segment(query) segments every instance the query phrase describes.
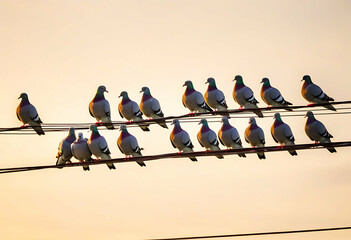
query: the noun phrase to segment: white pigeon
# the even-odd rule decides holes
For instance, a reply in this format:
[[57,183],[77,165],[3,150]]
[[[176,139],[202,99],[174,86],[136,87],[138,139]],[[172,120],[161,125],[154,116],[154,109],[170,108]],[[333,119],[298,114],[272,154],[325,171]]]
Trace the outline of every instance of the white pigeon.
[[[111,154],[106,141],[104,137],[100,135],[96,125],[90,125],[89,130],[90,128],[91,134],[91,135],[87,142],[88,144],[89,149],[93,155],[95,155],[98,159],[105,160],[110,160],[111,158],[110,154]],[[111,169],[116,169],[113,163],[106,163],[110,170]]]
[[[228,118],[229,117],[224,116],[221,121],[223,123],[218,133],[218,136],[221,143],[229,149],[229,148],[236,149],[242,149],[242,143],[238,132],[236,128],[230,125]],[[247,156],[243,153],[242,153],[237,154],[241,157],[245,157]]]
[[89,104],[89,111],[91,116],[95,118],[98,122],[105,126],[107,129],[111,130],[115,129],[111,121],[110,107],[109,102],[105,99],[104,95],[104,91],[108,93],[105,86],[99,86],[96,93],[94,98],[93,99]]
[[[265,145],[265,139],[263,130],[256,124],[256,122],[255,118],[251,117],[249,121],[249,126],[246,128],[245,133],[245,138],[246,142],[250,144],[253,147],[264,147]],[[257,152],[259,159],[264,159],[266,158],[264,152]]]
[[[280,113],[275,113],[274,116],[275,121],[274,122],[271,128],[271,134],[275,142],[280,144],[283,145],[290,146],[295,145],[295,139],[292,132],[290,126],[283,122],[281,118]],[[288,151],[292,156],[296,156],[297,152],[294,150],[288,150]]]
[[260,94],[261,94],[261,97],[266,104],[270,106],[277,107],[286,106],[285,110],[291,111],[293,110],[287,106],[293,104],[289,102],[284,99],[279,90],[271,86],[268,78],[263,78],[261,82],[262,83],[263,83]]
[[[140,105],[140,109],[146,117],[148,117],[154,119],[163,118],[164,116],[163,112],[162,111],[158,100],[151,95],[150,90],[148,87],[142,87],[140,93],[143,92],[143,94]],[[168,128],[166,124],[165,120],[156,120],[157,123],[161,126],[165,128]]]
[[[305,126],[305,131],[308,137],[313,141],[323,143],[331,143],[330,138],[334,138],[333,137],[327,130],[323,124],[315,118],[313,112],[309,111],[305,114],[305,119],[307,116],[307,120]],[[333,147],[328,147],[327,149],[332,153],[336,152],[336,149]]]
[[213,111],[207,104],[202,94],[194,89],[193,83],[189,80],[185,82],[183,86],[186,86],[186,89],[182,97],[182,101],[183,105],[191,111],[191,113],[196,113],[196,112],[200,113],[205,112],[211,112]]
[[35,130],[38,135],[45,135],[45,134],[41,127],[41,123],[42,123],[41,119],[40,119],[35,107],[29,102],[28,95],[25,93],[21,93],[20,97],[17,99],[22,99],[16,111],[17,117],[23,124],[22,128],[23,127],[27,124],[28,124]]
[[[140,110],[138,104],[130,99],[127,92],[126,91],[122,91],[119,97],[122,97],[122,99],[118,106],[118,109],[121,117],[131,121],[140,121],[145,120],[142,118],[143,114]],[[147,124],[138,124],[143,131],[150,131]]]
[[[208,87],[204,95],[204,98],[206,102],[210,107],[219,111],[227,111],[228,107],[225,100],[225,97],[222,91],[217,88],[216,83],[214,78],[208,78],[206,84],[208,84]],[[228,112],[227,114],[224,114],[222,115],[229,116]]]
[[242,76],[238,75],[236,75],[234,79],[235,83],[233,93],[233,97],[236,103],[237,102],[240,106],[240,110],[242,107],[247,108],[251,108],[254,113],[260,117],[263,117],[263,113],[259,110],[255,110],[255,108],[258,108],[257,104],[258,102],[255,98],[252,90],[244,84]]
[[[126,127],[126,125],[121,125],[120,128],[121,133],[118,139],[117,140],[117,145],[121,152],[127,156],[138,157],[142,156],[141,152],[142,148],[139,147],[137,140],[134,136],[129,133]],[[146,166],[144,162],[142,161],[137,161],[137,162],[141,167],[145,167]]]
[[[170,135],[170,139],[171,143],[174,148],[178,148],[179,151],[188,152],[193,152],[193,149],[194,147],[191,141],[188,133],[184,130],[181,127],[178,119],[174,119],[172,123],[173,126],[174,124],[174,127]],[[197,161],[196,157],[188,157],[193,161]]]
[[70,159],[72,158],[71,145],[76,139],[75,133],[75,129],[73,128],[69,128],[69,131],[68,136],[61,140],[58,147],[58,152],[56,156],[57,159],[56,164],[57,165],[62,165],[68,163],[66,162],[70,163]]
[[[84,138],[83,137],[83,133],[79,132],[81,133],[78,133],[78,139],[72,143],[71,148],[72,153],[75,158],[81,162],[94,161],[91,157],[92,155],[88,145],[88,139]],[[83,165],[83,169],[86,171],[88,171],[90,170],[89,165]]]
[[[197,135],[197,138],[199,142],[202,147],[206,148],[206,150],[210,150],[215,151],[220,150],[219,145],[216,134],[214,131],[209,128],[208,123],[206,119],[201,119],[200,123],[198,123],[203,125]],[[220,155],[215,156],[220,159],[223,159],[223,157],[224,156]]]
[[[309,102],[312,103],[329,103],[330,101],[334,101],[334,99],[325,94],[321,88],[317,85],[313,83],[310,76],[309,75],[305,75],[301,81],[304,81],[301,91],[302,96]],[[330,104],[329,104],[322,106],[330,110],[335,111],[337,110]]]

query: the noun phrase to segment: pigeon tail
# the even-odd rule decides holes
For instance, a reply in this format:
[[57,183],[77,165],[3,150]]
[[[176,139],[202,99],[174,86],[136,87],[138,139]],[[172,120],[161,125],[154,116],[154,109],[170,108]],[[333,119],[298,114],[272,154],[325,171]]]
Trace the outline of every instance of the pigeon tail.
[[289,150],[288,152],[293,156],[297,156],[298,155],[296,151],[294,150]]
[[264,152],[258,152],[257,154],[259,159],[266,159]]
[[335,148],[333,147],[328,147],[327,150],[331,153],[336,153],[337,152]]
[[137,164],[142,167],[146,167],[146,164],[142,161],[137,161]]
[[246,158],[246,155],[243,153],[239,153],[238,156],[241,157]]
[[89,165],[84,165],[83,168],[84,171],[90,171],[90,169]]
[[337,110],[330,104],[322,106],[330,110],[335,111]]
[[107,165],[110,170],[115,169],[116,169],[115,165],[112,163],[108,163]]
[[104,127],[105,126],[108,130],[111,130],[115,129],[112,123],[110,122],[104,122],[106,123],[102,123]]
[[263,118],[264,117],[261,111],[259,110],[253,110],[253,111],[259,118]]
[[217,155],[215,156],[219,159],[223,159],[224,157],[221,155]]
[[150,131],[150,130],[147,125],[139,125],[140,128],[144,131]]
[[166,120],[161,120],[163,121],[157,121],[158,124],[162,127],[168,129],[168,127],[165,121]]
[[199,161],[197,160],[196,157],[189,157],[190,160],[194,162],[195,162]]
[[33,130],[39,135],[45,135],[45,134],[42,128],[40,127],[42,126],[32,126]]

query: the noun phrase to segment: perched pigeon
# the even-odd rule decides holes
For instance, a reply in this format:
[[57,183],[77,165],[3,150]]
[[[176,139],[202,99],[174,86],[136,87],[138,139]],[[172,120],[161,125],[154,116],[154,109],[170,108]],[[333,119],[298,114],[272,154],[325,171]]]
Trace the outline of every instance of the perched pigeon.
[[71,145],[76,139],[75,133],[75,129],[70,127],[68,135],[66,138],[62,139],[60,143],[59,143],[57,156],[55,157],[57,158],[56,165],[62,165],[68,163],[66,162],[70,162],[71,157],[72,159]]
[[192,82],[188,80],[187,82],[186,80],[183,86],[186,86],[186,89],[183,95],[182,100],[184,107],[188,108],[192,113],[195,112],[212,112],[213,110],[207,105],[203,96],[201,93],[195,90]]
[[[263,78],[261,82],[262,83],[263,83],[260,94],[261,94],[261,98],[262,98],[264,102],[270,106],[276,107],[292,105],[293,104],[285,100],[279,91],[279,90],[271,86],[268,78]],[[292,111],[292,109],[288,107],[285,110]]]
[[[139,147],[137,140],[134,136],[129,133],[126,127],[126,125],[121,125],[120,128],[121,133],[117,140],[117,145],[121,152],[127,156],[137,157],[142,156],[141,152],[142,148]],[[146,166],[144,162],[142,161],[137,161],[137,162],[141,167],[145,167]]]
[[[334,138],[333,137],[327,130],[323,124],[315,118],[313,112],[309,111],[306,114],[307,120],[305,126],[305,131],[308,137],[313,141],[323,143],[331,143],[330,138]],[[336,152],[336,149],[333,147],[328,147],[327,149],[332,153]]]
[[[142,117],[143,113],[141,112],[137,103],[133,101],[128,97],[128,93],[126,91],[122,91],[119,97],[122,97],[122,101],[119,104],[118,108],[120,115],[122,118],[126,118],[128,120],[138,121],[142,121],[143,119]],[[150,131],[147,124],[139,124],[140,128],[144,131]]]
[[[245,133],[245,138],[246,142],[250,144],[253,147],[264,147],[265,143],[265,139],[263,130],[256,124],[256,122],[255,118],[250,118],[249,123],[250,125],[246,128]],[[264,159],[266,158],[264,152],[257,152],[259,159]]]
[[111,121],[110,111],[110,107],[109,102],[105,99],[104,94],[104,92],[108,92],[105,86],[99,86],[98,88],[95,96],[89,105],[89,109],[90,115],[100,122],[108,129],[110,130],[114,129],[114,127]]
[[[236,128],[230,125],[228,118],[225,116],[224,115],[221,122],[223,123],[221,128],[218,133],[219,139],[221,143],[229,149],[229,148],[236,149],[242,149],[242,143],[238,132]],[[241,157],[245,157],[247,156],[243,153],[242,153],[237,154]]]
[[[161,108],[158,100],[153,97],[152,96],[148,87],[143,87],[140,92],[144,92],[141,100],[140,107],[141,110],[145,116],[154,119],[163,118],[164,116],[163,111],[162,113]],[[165,128],[168,128],[166,124],[165,120],[157,120],[156,122],[161,126]]]
[[[208,84],[208,87],[204,95],[204,98],[206,102],[210,107],[219,111],[227,111],[228,106],[227,106],[223,92],[221,90],[217,89],[215,79],[213,78],[208,78],[206,84]],[[229,114],[224,114],[225,116],[229,116]]]
[[[90,151],[94,155],[99,159],[104,160],[110,160],[111,158],[110,154],[111,154],[106,141],[104,137],[99,134],[98,130],[96,125],[90,125],[90,131],[92,132],[90,137],[87,143]],[[106,163],[110,170],[111,169],[116,169],[113,163]]]
[[[179,151],[188,152],[193,152],[193,147],[194,147],[191,141],[188,133],[184,130],[181,127],[178,119],[174,119],[172,123],[174,126],[174,127],[170,135],[170,140],[174,148],[178,148]],[[196,157],[191,157],[189,158],[193,161],[197,161]]]
[[[197,135],[197,138],[199,142],[202,147],[206,148],[206,150],[211,150],[213,151],[220,150],[219,145],[216,134],[214,131],[209,128],[208,123],[206,119],[201,119],[200,123],[198,123],[203,125]],[[220,155],[215,156],[220,159],[223,159],[223,157],[224,156]]]
[[[78,133],[78,139],[72,143],[71,148],[71,149],[73,156],[81,162],[91,161],[95,161],[91,158],[92,154],[88,146],[88,139],[84,138],[83,137],[83,133],[79,132],[81,133]],[[89,165],[83,165],[83,169],[86,171],[88,171],[90,170]]]
[[[242,107],[247,108],[258,108],[257,104],[258,102],[255,98],[253,93],[251,89],[244,84],[242,76],[238,75],[236,75],[233,81],[236,81],[233,92],[233,97],[236,102]],[[253,110],[254,113],[260,117],[263,117],[262,111],[258,110]]]
[[[275,142],[280,144],[283,145],[292,146],[290,145],[295,145],[294,140],[295,142],[295,139],[290,128],[287,124],[283,122],[279,113],[275,113],[274,116],[275,121],[274,122],[271,128],[271,134]],[[294,150],[288,150],[289,152],[292,156],[297,155],[297,152]]]
[[41,125],[42,121],[39,117],[35,107],[29,102],[28,96],[26,93],[22,93],[18,99],[20,98],[22,99],[16,111],[17,117],[23,124],[23,125],[28,124],[35,130],[38,135],[45,135],[44,131],[42,130]]
[[[319,86],[313,83],[310,76],[309,75],[305,75],[301,81],[304,81],[301,91],[302,96],[309,102],[314,103],[329,103],[330,101],[334,101],[334,99],[326,95]],[[330,110],[336,111],[336,109],[330,104],[322,106]]]

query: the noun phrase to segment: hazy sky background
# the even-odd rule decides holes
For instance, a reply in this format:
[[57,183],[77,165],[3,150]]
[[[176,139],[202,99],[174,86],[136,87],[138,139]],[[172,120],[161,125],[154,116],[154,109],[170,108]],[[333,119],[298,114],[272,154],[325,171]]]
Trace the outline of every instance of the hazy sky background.
[[[181,103],[184,80],[192,80],[196,89],[205,93],[205,81],[210,76],[216,79],[218,88],[224,91],[230,109],[239,107],[232,98],[233,78],[236,74],[242,75],[246,84],[253,89],[261,107],[265,106],[259,95],[261,77],[269,77],[272,85],[279,88],[285,99],[295,104],[306,104],[300,93],[302,76],[307,74],[335,100],[350,100],[351,50],[351,1],[320,0],[308,1],[241,1],[88,1],[0,1],[0,78],[2,115],[0,127],[20,126],[15,113],[20,93],[26,91],[44,123],[63,122],[96,122],[88,113],[88,106],[99,85],[105,85],[110,93],[106,94],[111,106],[113,120],[121,120],[117,109],[119,92],[127,90],[131,99],[140,102],[140,88],[148,85],[154,97],[158,98],[166,116],[188,113]],[[351,175],[350,148],[339,148],[337,154],[331,154],[326,150],[298,151],[299,157],[291,157],[287,152],[267,153],[267,160],[261,161],[252,153],[246,159],[227,155],[223,161],[213,157],[201,158],[195,164],[188,159],[148,161],[145,169],[134,163],[117,164],[117,171],[110,171],[105,165],[93,166],[90,172],[85,172],[80,168],[56,169],[0,175],[1,198],[0,229],[1,239],[143,239],[148,238],[208,235],[343,226],[351,226]],[[0,136],[1,151],[0,168],[54,163],[58,144],[68,133],[48,133],[44,136]],[[152,124],[150,132],[143,132],[137,128],[129,129],[138,139],[144,155],[175,152],[169,141],[170,130]],[[334,137],[333,141],[350,140],[350,117],[346,115],[318,116]],[[283,236],[285,240],[316,239],[350,239],[351,231]],[[305,118],[282,118],[292,128],[297,143],[311,143],[304,132]],[[100,131],[107,139],[113,157],[122,157],[115,143],[120,131]],[[256,120],[265,132],[267,145],[276,145],[269,132],[273,119],[266,118]],[[195,138],[200,126],[194,124],[182,124],[190,135],[197,151],[202,149]],[[249,119],[232,119],[242,138]],[[210,123],[211,129],[218,131],[221,123]],[[281,236],[269,236],[258,239],[281,239]]]

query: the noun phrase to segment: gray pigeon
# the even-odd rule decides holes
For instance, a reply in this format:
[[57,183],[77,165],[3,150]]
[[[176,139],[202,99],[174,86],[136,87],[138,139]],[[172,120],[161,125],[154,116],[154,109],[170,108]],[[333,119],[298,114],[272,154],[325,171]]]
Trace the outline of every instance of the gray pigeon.
[[[154,119],[163,118],[164,116],[163,112],[162,111],[158,100],[153,97],[152,96],[148,87],[143,87],[140,92],[143,92],[143,94],[140,105],[140,109],[146,117],[148,117]],[[166,124],[165,120],[157,120],[156,122],[161,126],[165,128],[168,128]]]
[[111,130],[115,129],[111,121],[110,108],[109,102],[105,99],[104,94],[104,92],[108,92],[105,86],[99,86],[98,88],[95,96],[89,105],[89,111],[91,116],[95,118],[98,122],[105,126],[107,129]]
[[70,163],[70,159],[72,158],[71,145],[76,139],[75,132],[74,128],[69,128],[69,132],[67,137],[63,139],[62,140],[59,144],[58,148],[58,152],[56,158],[57,158],[56,165],[62,165],[68,163],[66,162]]
[[[228,107],[225,100],[225,97],[222,91],[218,89],[217,90],[215,79],[213,78],[208,78],[206,84],[208,84],[208,87],[204,95],[204,98],[206,102],[210,107],[219,111],[227,111]],[[228,114],[224,114],[222,115],[229,116],[229,114]]]
[[[265,139],[263,130],[256,124],[256,122],[255,118],[251,117],[249,121],[249,126],[246,128],[245,133],[245,138],[246,142],[250,144],[253,147],[264,147],[265,145]],[[264,152],[257,152],[259,159],[264,159],[266,158]]]
[[[323,143],[331,143],[330,138],[334,138],[333,137],[327,130],[323,124],[315,118],[313,112],[309,111],[306,114],[307,120],[305,126],[305,131],[308,137],[313,141]],[[332,153],[336,152],[336,149],[333,147],[328,147],[327,149]]]
[[[280,144],[288,146],[295,145],[294,140],[295,142],[295,139],[290,128],[287,124],[283,122],[279,113],[275,113],[274,116],[275,121],[274,122],[271,128],[271,134],[275,142]],[[294,156],[298,153],[294,150],[288,150],[291,155]]]
[[26,93],[22,93],[18,99],[20,98],[22,99],[16,111],[17,117],[23,124],[22,128],[26,124],[28,124],[35,130],[38,135],[45,135],[45,134],[41,127],[41,123],[42,123],[41,119],[40,119],[35,107],[29,102],[28,96]]
[[[312,103],[329,103],[330,101],[334,101],[334,99],[326,95],[319,86],[313,83],[310,76],[309,75],[305,75],[301,81],[304,81],[301,91],[302,96],[309,102]],[[330,104],[322,106],[330,110],[335,111],[337,110]]]
[[[236,82],[234,86],[233,95],[234,100],[240,105],[240,109],[245,108],[258,108],[257,104],[258,102],[255,98],[253,93],[251,89],[244,84],[242,76],[238,75],[236,75],[233,81],[235,81]],[[258,110],[253,110],[254,113],[260,117],[263,117],[262,111]]]
[[[137,157],[142,156],[141,152],[142,148],[139,147],[137,140],[134,136],[129,133],[126,127],[126,125],[121,125],[120,128],[121,133],[118,139],[117,140],[117,145],[121,152],[127,156]],[[137,161],[137,162],[141,167],[145,167],[146,166],[144,162],[142,161]]]
[[182,100],[183,105],[191,111],[191,113],[198,112],[213,112],[213,111],[207,104],[202,94],[194,89],[193,83],[189,80],[185,82],[183,86],[186,86],[186,89],[183,95]]
[[[78,133],[78,139],[72,143],[71,148],[71,149],[73,156],[81,162],[91,161],[95,161],[91,158],[92,154],[90,150],[89,151],[88,143],[88,139],[84,138],[83,137],[83,133],[79,132],[81,133]],[[83,165],[83,169],[86,171],[88,171],[90,170],[89,165]]]
[[[96,125],[90,125],[89,129],[92,132],[90,137],[87,143],[90,151],[94,155],[99,159],[104,160],[110,160],[111,158],[110,154],[111,154],[106,141],[104,137],[99,134],[98,130]],[[113,163],[106,163],[110,170],[111,169],[116,169]]]
[[263,78],[261,82],[262,83],[263,83],[261,90],[261,98],[262,98],[264,102],[270,106],[277,107],[286,106],[288,107],[284,109],[291,111],[293,110],[287,106],[289,105],[292,105],[293,104],[285,100],[279,91],[279,90],[271,86],[268,78]]
[[[219,145],[216,134],[214,131],[209,128],[208,123],[206,119],[201,119],[200,123],[198,123],[203,125],[197,135],[197,138],[199,142],[202,147],[206,148],[206,150],[210,150],[215,151],[220,150]],[[217,155],[216,157],[220,159],[221,159],[225,158],[221,155]]]
[[[229,117],[224,116],[221,122],[223,123],[221,128],[218,133],[218,136],[221,143],[229,149],[229,148],[236,149],[242,149],[242,143],[238,132],[236,128],[230,125],[228,118]],[[242,153],[237,154],[241,157],[245,157],[247,156],[243,153]]]
[[[184,130],[181,127],[178,119],[174,119],[172,123],[174,126],[174,127],[170,135],[170,140],[174,148],[178,148],[179,151],[188,152],[193,152],[193,147],[194,147],[191,141],[188,133]],[[188,157],[193,161],[197,161],[196,157]]]
[[[142,121],[143,119],[142,117],[143,113],[141,112],[137,103],[131,100],[130,99],[127,92],[126,91],[122,91],[119,97],[122,97],[122,101],[119,104],[118,109],[121,117],[131,121],[131,120],[136,121]],[[147,124],[140,124],[142,123],[138,124],[143,131],[150,131]]]

